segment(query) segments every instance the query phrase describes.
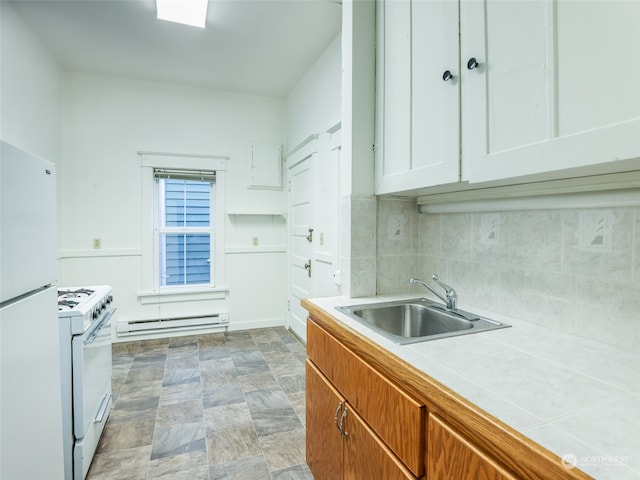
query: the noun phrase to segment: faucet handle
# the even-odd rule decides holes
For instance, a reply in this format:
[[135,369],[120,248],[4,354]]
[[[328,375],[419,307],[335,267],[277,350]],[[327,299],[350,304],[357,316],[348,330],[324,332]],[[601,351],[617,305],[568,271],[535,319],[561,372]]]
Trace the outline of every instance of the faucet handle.
[[441,287],[447,291],[447,295],[449,292],[450,291],[454,291],[454,289],[448,285],[440,281],[438,276],[437,274],[433,274],[432,276],[432,280],[438,284]]
[[450,286],[440,281],[438,276],[435,274],[432,275],[432,280],[445,290],[447,307],[448,308],[455,311],[457,307],[457,294],[455,290]]

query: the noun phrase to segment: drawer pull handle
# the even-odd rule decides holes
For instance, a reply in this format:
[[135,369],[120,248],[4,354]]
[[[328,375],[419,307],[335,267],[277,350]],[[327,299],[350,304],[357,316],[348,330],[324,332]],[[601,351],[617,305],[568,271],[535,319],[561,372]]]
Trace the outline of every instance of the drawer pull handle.
[[345,408],[342,415],[340,420],[339,429],[341,434],[345,440],[348,436],[348,434],[344,429],[344,422],[347,416],[348,410],[346,407]]
[[[334,423],[338,429],[339,431],[340,429],[340,428],[338,424],[338,418],[343,406],[342,402],[339,402],[338,406],[335,413],[334,419]],[[341,433],[342,435],[342,430]]]

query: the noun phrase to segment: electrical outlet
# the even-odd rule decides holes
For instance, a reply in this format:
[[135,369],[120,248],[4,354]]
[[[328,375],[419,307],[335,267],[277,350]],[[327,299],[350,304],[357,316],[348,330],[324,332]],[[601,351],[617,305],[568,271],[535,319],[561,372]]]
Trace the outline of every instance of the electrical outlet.
[[99,238],[94,238],[93,241],[93,249],[100,249],[101,247],[101,239]]
[[256,247],[259,246],[259,238],[256,236],[252,238],[252,246]]

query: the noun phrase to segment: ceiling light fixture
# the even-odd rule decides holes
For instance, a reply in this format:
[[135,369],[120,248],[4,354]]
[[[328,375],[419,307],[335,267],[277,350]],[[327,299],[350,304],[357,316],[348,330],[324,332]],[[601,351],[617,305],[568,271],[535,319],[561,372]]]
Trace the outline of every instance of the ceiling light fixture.
[[197,27],[204,28],[208,4],[208,0],[156,0],[157,12],[157,18],[160,19]]

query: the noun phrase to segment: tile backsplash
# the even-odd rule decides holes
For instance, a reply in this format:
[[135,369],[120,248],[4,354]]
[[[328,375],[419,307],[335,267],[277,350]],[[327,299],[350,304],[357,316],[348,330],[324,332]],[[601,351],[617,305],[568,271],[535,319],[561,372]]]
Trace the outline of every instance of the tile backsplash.
[[443,281],[452,285],[458,293],[461,306],[475,307],[548,326],[555,329],[640,351],[640,207],[626,207],[483,212],[469,213],[419,214],[414,200],[379,198],[377,212],[377,294],[413,291],[407,282],[412,275],[428,281],[432,273],[438,273]]

